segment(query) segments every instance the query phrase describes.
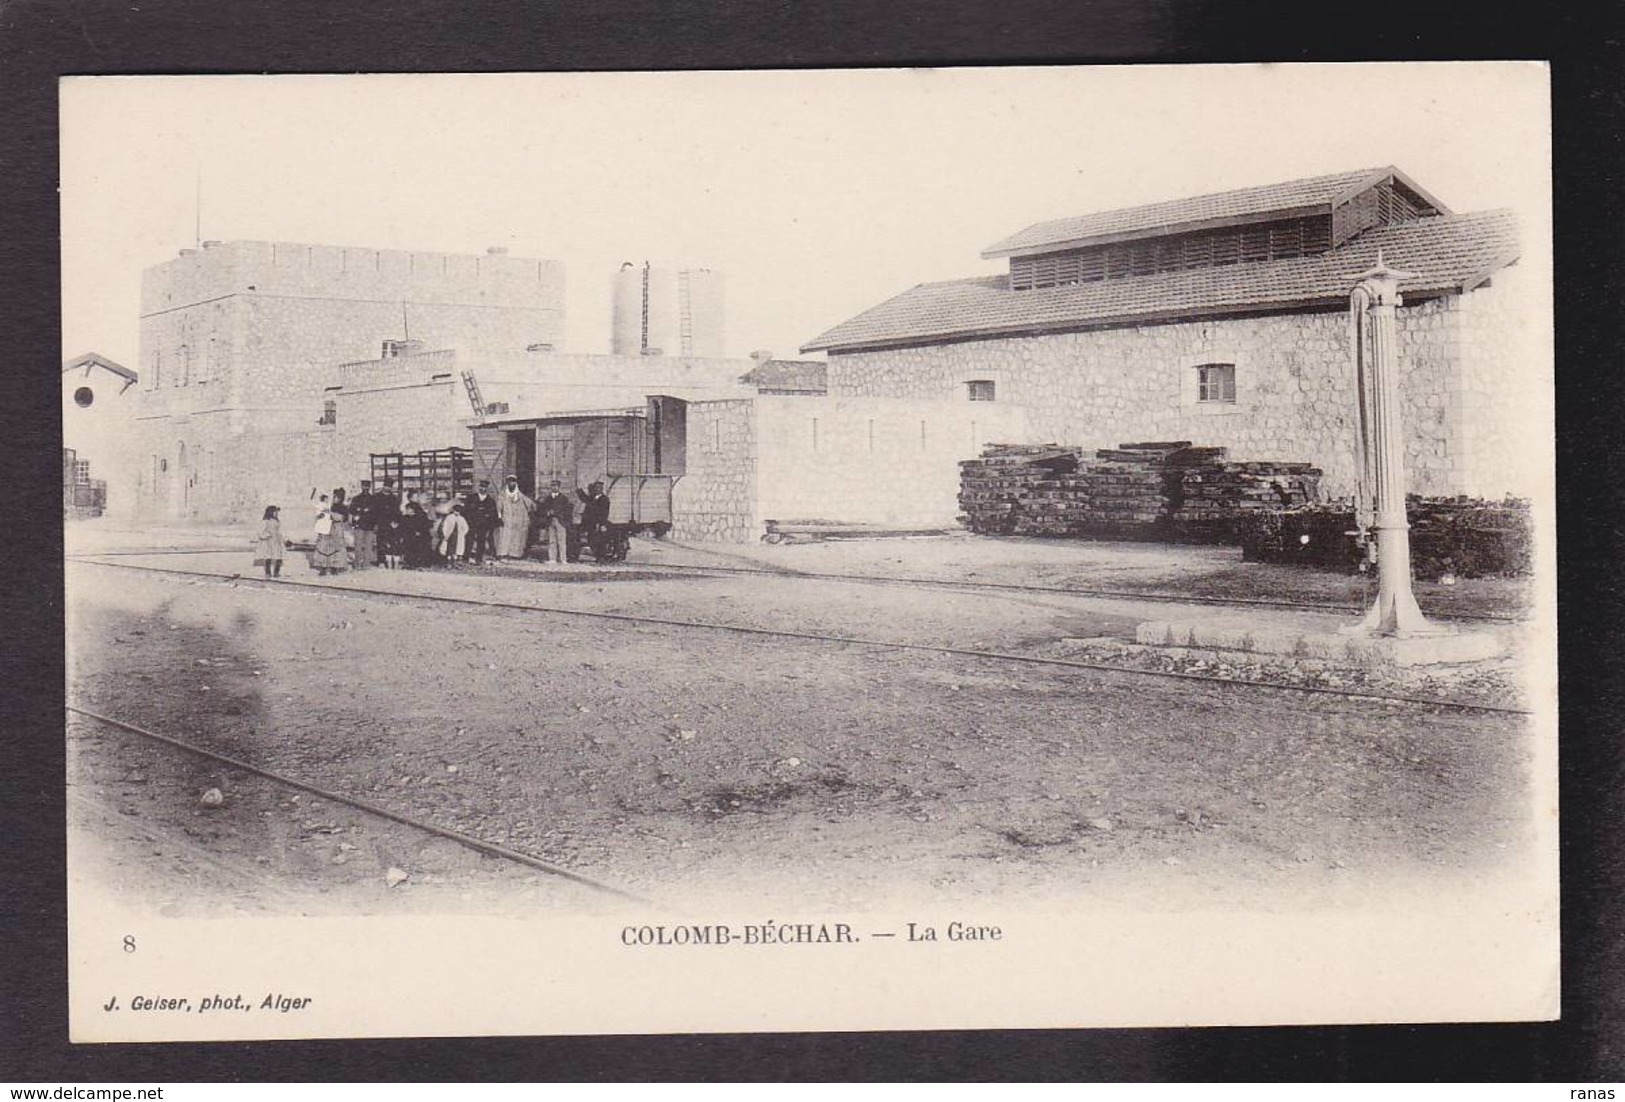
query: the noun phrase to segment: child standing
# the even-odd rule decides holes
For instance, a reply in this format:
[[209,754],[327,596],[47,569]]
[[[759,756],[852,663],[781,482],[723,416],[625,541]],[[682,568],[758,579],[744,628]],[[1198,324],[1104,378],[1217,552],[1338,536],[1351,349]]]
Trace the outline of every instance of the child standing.
[[403,526],[404,518],[398,514],[387,516],[379,528],[379,549],[384,558],[386,568],[399,571],[402,567],[402,554],[405,535]]
[[261,527],[255,539],[255,555],[254,564],[263,566],[266,577],[280,577],[284,556],[284,538],[281,532],[278,506],[272,505],[265,508]]

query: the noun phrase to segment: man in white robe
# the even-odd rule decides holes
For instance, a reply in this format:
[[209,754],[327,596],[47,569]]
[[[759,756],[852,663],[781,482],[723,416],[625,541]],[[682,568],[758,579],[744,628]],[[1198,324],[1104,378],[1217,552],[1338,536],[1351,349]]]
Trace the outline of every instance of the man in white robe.
[[495,534],[496,558],[502,560],[523,557],[527,547],[531,518],[537,507],[537,502],[519,490],[517,479],[511,475],[507,480],[504,491],[497,495],[497,510],[500,525]]

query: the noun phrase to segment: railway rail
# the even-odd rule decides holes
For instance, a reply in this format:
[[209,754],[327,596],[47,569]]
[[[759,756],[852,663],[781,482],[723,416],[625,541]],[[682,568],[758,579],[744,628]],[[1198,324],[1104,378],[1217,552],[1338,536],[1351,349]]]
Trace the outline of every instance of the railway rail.
[[[672,564],[638,564],[639,569],[713,574],[720,573],[819,580],[965,591],[981,590],[1212,606],[1253,607],[1346,614],[1357,614],[1365,610],[1361,606],[1271,599],[1174,594],[1151,591],[1118,590],[1088,587],[1029,585],[1016,583],[974,582],[905,576],[893,577],[822,572],[763,570],[755,568],[703,565],[695,566]],[[1427,616],[1442,620],[1511,623],[1524,622],[1521,617],[1493,614],[1454,612],[1425,609]]]
[[65,705],[70,713],[271,781],[279,785],[456,843],[482,854],[516,863],[599,892],[642,904],[656,906],[651,900],[509,847],[483,840],[468,834],[411,817],[365,800],[335,792],[240,759],[213,751],[172,735],[158,732],[73,705]]
[[75,792],[70,785],[66,795],[67,801],[88,812],[112,819],[120,819],[124,828],[133,830],[152,843],[183,854],[190,860],[208,868],[214,873],[242,886],[249,887],[260,900],[290,909],[297,904],[297,898],[263,871],[243,863],[224,858],[170,831],[161,830],[123,817],[112,804]]
[[[1244,607],[1357,615],[1365,608],[1352,604],[1170,593],[1153,591],[990,582],[975,582],[912,576],[888,576],[715,565],[640,563],[632,564],[637,570],[696,575],[728,574],[967,592],[988,591],[1185,604],[1207,607]],[[68,555],[70,559],[81,561],[100,558],[203,554],[242,553],[242,548],[203,547],[193,549],[125,550]],[[1424,608],[1424,613],[1434,620],[1514,624],[1527,622],[1522,616]]]
[[1011,664],[1069,668],[1110,675],[1210,684],[1277,694],[1315,695],[1374,703],[1486,714],[1533,715],[1529,709],[1493,704],[1372,692],[1362,692],[1325,686],[1294,685],[1169,670],[1153,670],[1074,659],[733,624],[529,604],[442,595],[405,593],[396,590],[350,585],[335,585],[286,577],[270,580],[243,574],[96,560],[93,556],[75,556],[74,561],[104,568],[211,580],[255,587],[306,590],[342,597],[384,598],[411,603],[487,608],[537,615],[550,615],[638,625],[648,625],[902,651],[937,654]]

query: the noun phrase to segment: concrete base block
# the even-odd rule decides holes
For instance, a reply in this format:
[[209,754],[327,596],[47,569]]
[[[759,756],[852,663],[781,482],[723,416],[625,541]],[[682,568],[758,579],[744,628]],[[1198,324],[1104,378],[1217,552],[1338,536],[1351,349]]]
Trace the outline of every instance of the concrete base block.
[[1495,658],[1503,652],[1500,640],[1485,632],[1444,629],[1425,635],[1394,637],[1343,633],[1349,621],[1326,617],[1301,617],[1287,623],[1275,616],[1262,615],[1256,618],[1221,618],[1185,621],[1147,621],[1136,628],[1136,642],[1143,645],[1197,648],[1308,659],[1356,667],[1387,665],[1405,666],[1476,662]]

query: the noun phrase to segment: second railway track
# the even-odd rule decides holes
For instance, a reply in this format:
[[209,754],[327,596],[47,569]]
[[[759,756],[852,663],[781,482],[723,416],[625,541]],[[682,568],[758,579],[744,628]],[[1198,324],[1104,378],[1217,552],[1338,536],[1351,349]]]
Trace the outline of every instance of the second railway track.
[[[378,597],[416,603],[461,605],[530,614],[583,618],[610,622],[667,627],[923,653],[933,653],[1000,663],[1080,669],[1100,674],[1208,684],[1279,694],[1320,696],[1365,702],[1489,714],[1532,715],[1529,709],[1485,703],[1253,680],[1169,670],[1157,670],[1055,657],[705,621],[539,605],[432,594],[412,593],[346,584],[341,586],[288,578],[269,580],[242,574],[99,560],[96,555],[74,556],[74,561],[104,568],[194,578],[284,590],[295,589],[341,597]],[[1081,596],[1096,596],[1074,590],[1061,591]]]
[[[650,906],[657,905],[638,895],[513,848],[397,812],[373,802],[348,795],[203,747],[174,735],[156,731],[74,705],[66,705],[68,713],[226,767],[270,781],[283,788],[308,795],[457,844],[480,854],[516,864],[612,897]],[[222,859],[192,844],[169,836],[164,838],[165,843],[184,846],[195,856],[241,878],[261,884],[270,883],[258,870]],[[79,797],[88,806],[95,806],[88,797]],[[286,893],[276,889],[277,898],[286,898]]]
[[[683,575],[729,575],[971,592],[981,591],[1099,599],[1112,599],[1216,607],[1254,608],[1356,615],[1364,610],[1357,604],[1162,592],[1158,591],[959,580],[912,576],[892,576],[703,564],[638,563],[626,565],[628,569]],[[242,554],[235,546],[92,552],[68,556],[81,562],[101,558],[218,554]],[[1515,624],[1525,622],[1522,616],[1424,608],[1430,618],[1449,621]]]

